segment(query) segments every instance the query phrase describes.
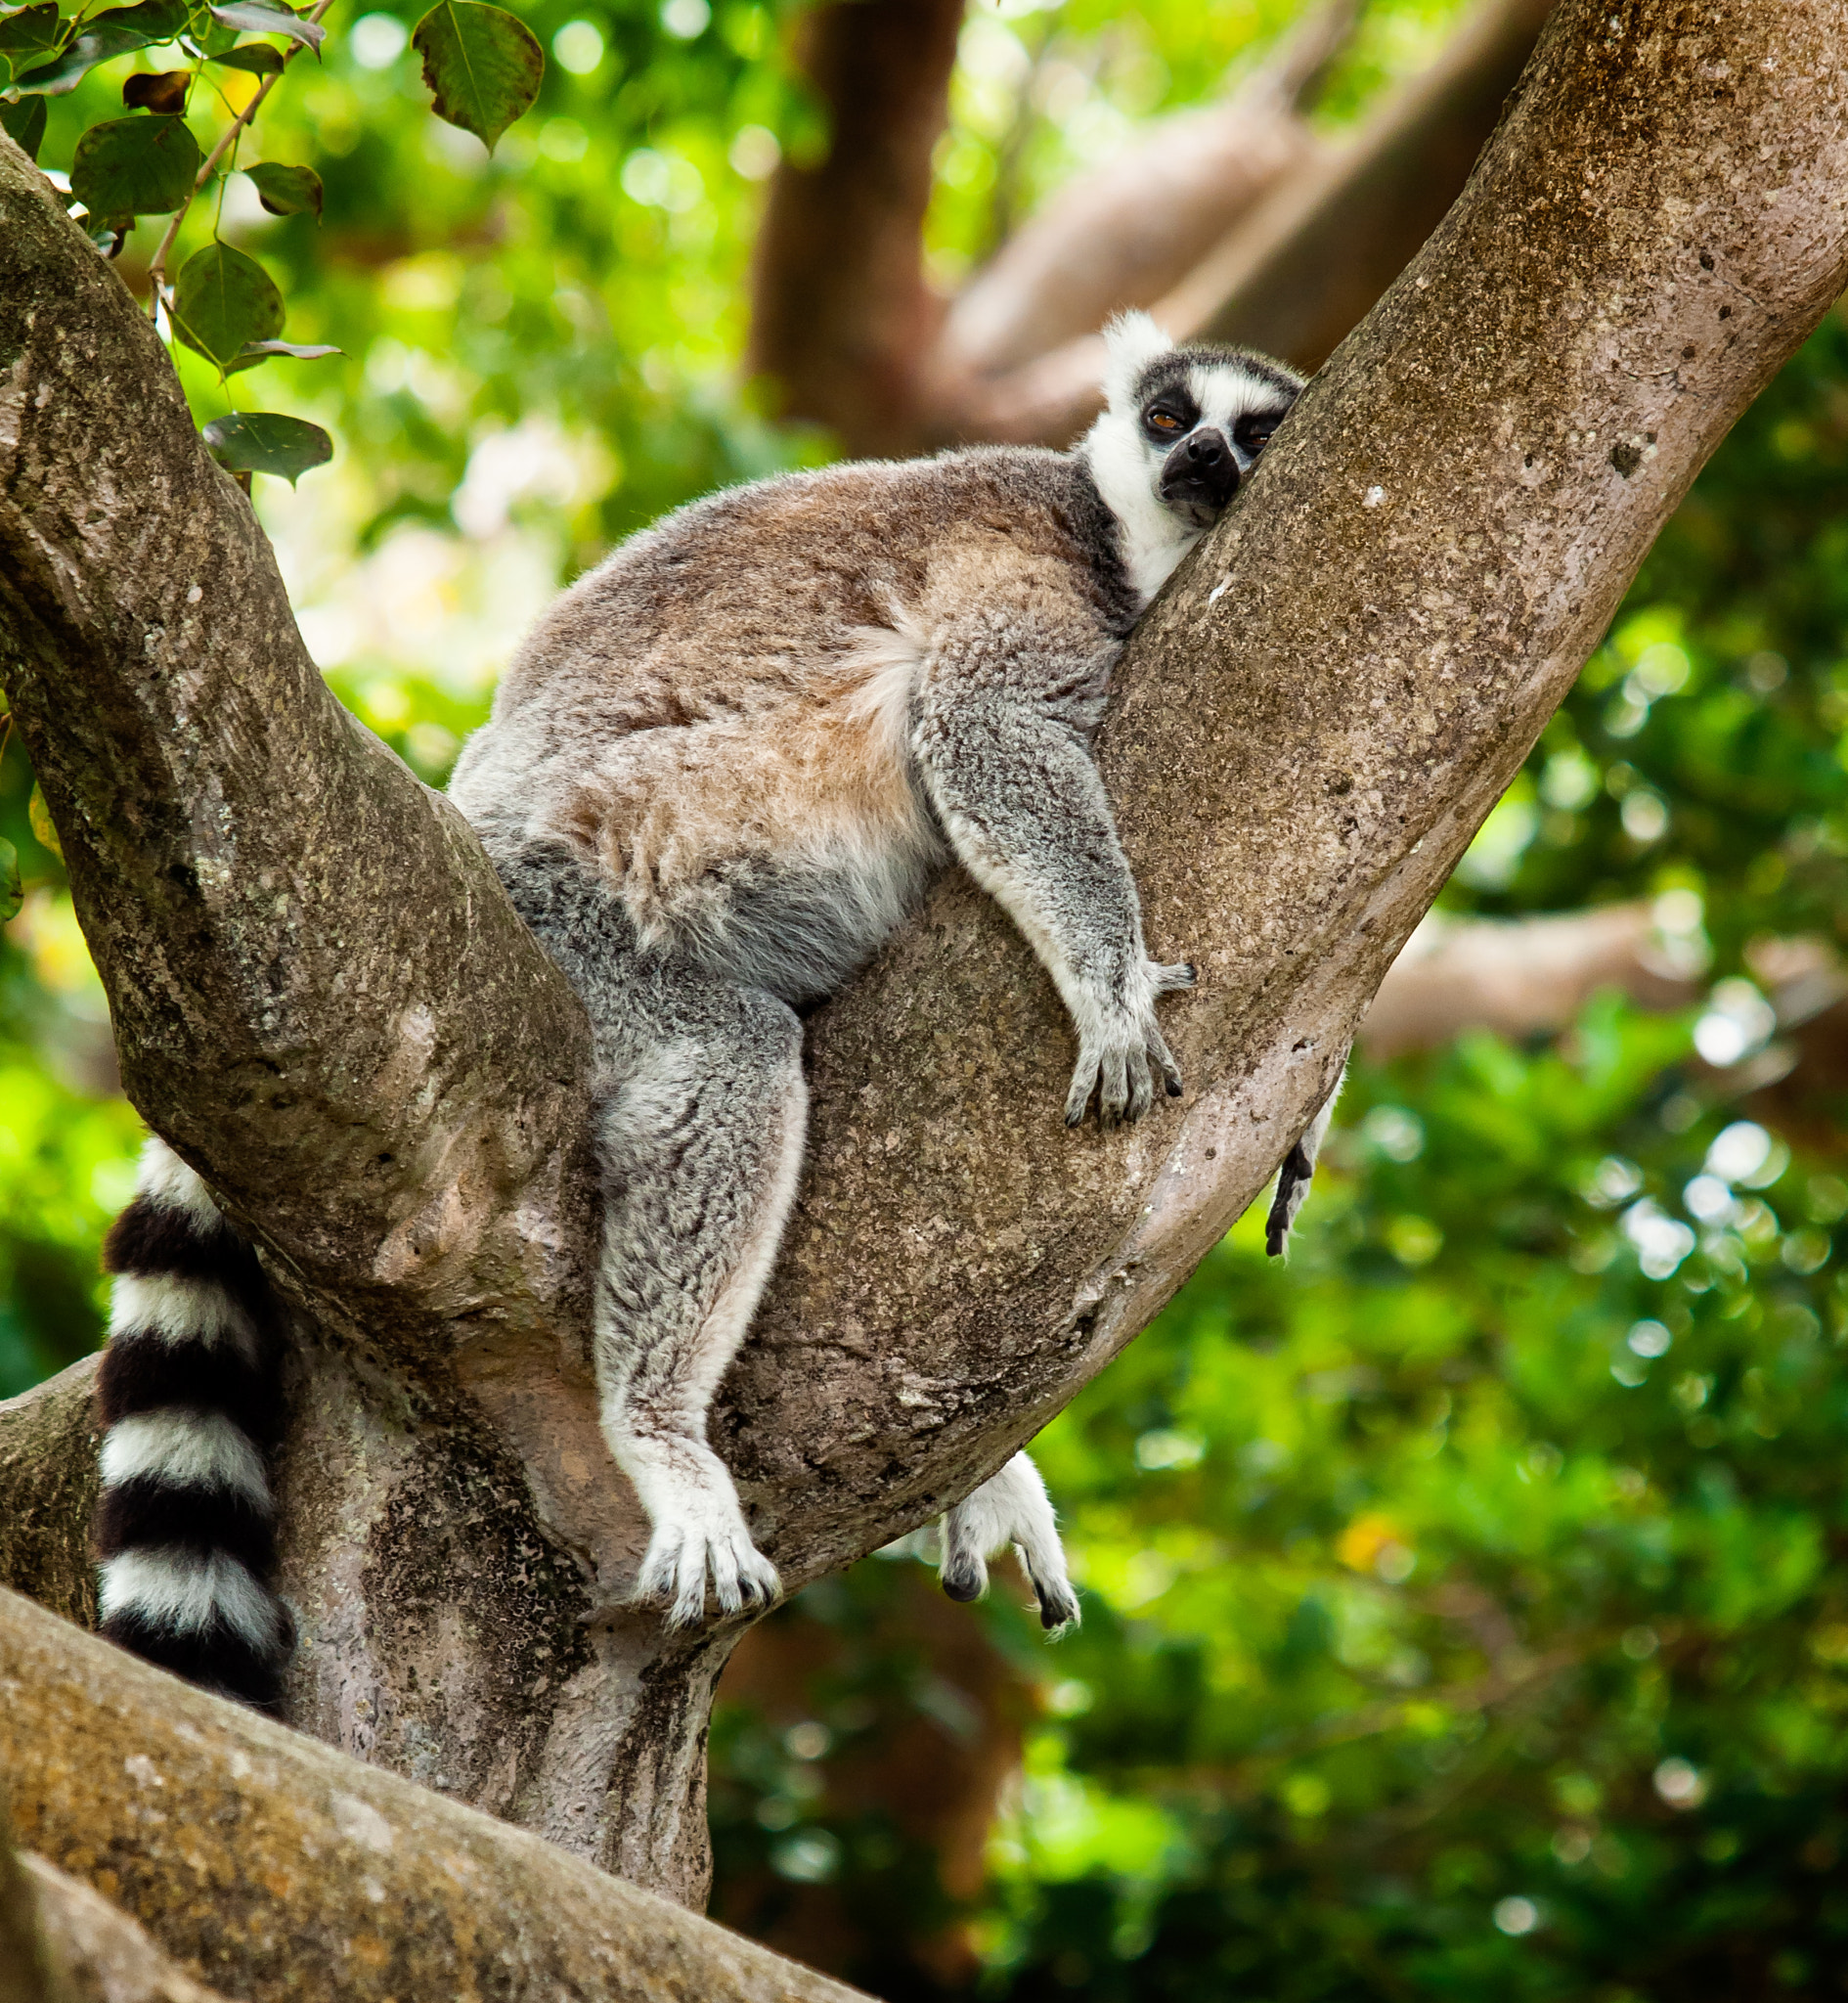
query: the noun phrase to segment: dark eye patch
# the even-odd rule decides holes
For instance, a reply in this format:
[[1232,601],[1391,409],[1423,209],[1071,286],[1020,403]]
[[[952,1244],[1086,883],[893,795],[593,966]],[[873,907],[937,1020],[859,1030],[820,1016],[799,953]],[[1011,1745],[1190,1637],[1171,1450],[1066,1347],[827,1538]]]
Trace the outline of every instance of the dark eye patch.
[[1184,391],[1170,390],[1150,402],[1144,409],[1142,421],[1145,431],[1156,440],[1176,440],[1194,428],[1199,420],[1199,407]]
[[1260,452],[1286,414],[1284,409],[1248,414],[1237,421],[1234,430],[1235,441],[1241,449],[1254,456]]

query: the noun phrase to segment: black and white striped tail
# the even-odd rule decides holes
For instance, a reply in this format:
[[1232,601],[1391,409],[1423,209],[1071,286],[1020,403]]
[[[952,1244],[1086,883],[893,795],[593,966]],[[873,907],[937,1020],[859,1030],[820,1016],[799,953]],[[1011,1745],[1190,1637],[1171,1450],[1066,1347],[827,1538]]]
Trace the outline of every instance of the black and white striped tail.
[[200,1179],[156,1137],[143,1150],[135,1197],[110,1227],[103,1260],[113,1278],[110,1340],[99,1373],[102,1489],[95,1524],[103,1634],[123,1647],[208,1689],[273,1709],[293,1640],[292,1621],[271,1587],[275,1536],[268,1464],[281,1424],[278,1344],[266,1283],[249,1246],[220,1214]]
[[1335,1086],[1307,1129],[1286,1156],[1278,1172],[1274,1195],[1266,1223],[1266,1250],[1269,1257],[1285,1255],[1295,1221],[1308,1193],[1317,1160],[1329,1127],[1336,1102],[1345,1079],[1345,1065]]

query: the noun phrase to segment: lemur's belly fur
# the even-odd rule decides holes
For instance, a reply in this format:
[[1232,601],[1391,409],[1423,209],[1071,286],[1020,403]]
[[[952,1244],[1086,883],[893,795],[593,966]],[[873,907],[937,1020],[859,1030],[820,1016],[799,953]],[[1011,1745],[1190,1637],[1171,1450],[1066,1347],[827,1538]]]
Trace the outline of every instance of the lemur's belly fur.
[[554,802],[552,829],[590,857],[619,889],[644,946],[682,948],[718,970],[802,1002],[837,986],[905,914],[944,851],[912,771],[907,744],[907,713],[923,652],[916,633],[867,628],[800,677],[807,689],[799,699],[747,716],[728,716],[623,735]]

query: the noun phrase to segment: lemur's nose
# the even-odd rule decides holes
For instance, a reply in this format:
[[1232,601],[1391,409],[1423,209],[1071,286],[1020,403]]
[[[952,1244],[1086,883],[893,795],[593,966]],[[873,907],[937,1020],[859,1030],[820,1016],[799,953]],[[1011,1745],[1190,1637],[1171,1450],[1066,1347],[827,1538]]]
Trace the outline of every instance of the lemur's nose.
[[1194,432],[1185,442],[1188,460],[1197,465],[1204,470],[1217,467],[1227,456],[1227,448],[1223,439],[1216,430],[1206,429]]

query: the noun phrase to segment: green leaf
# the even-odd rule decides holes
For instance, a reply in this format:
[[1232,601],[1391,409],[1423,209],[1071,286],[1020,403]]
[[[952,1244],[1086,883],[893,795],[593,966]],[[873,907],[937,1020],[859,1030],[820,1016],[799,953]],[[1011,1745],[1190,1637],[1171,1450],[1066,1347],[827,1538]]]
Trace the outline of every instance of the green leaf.
[[280,334],[286,314],[281,292],[262,266],[246,254],[216,241],[196,253],[182,269],[175,284],[172,308],[175,327],[184,343],[224,367],[248,342],[270,340]]
[[264,162],[242,169],[256,186],[263,208],[275,216],[310,211],[319,219],[323,205],[323,187],[317,172],[305,166]]
[[46,130],[47,112],[43,97],[30,97],[16,104],[0,101],[0,126],[31,159],[36,160]]
[[236,47],[210,57],[212,61],[222,66],[260,75],[279,74],[284,67],[284,55],[271,44],[259,42]]
[[276,340],[245,342],[232,360],[224,365],[224,374],[241,373],[259,364],[272,356],[285,356],[295,359],[319,359],[342,353],[336,346],[322,344],[298,344]]
[[268,0],[227,0],[227,4],[211,6],[213,18],[224,24],[246,32],[283,34],[318,51],[328,31],[318,23],[299,19],[286,7],[268,4]]
[[413,45],[422,57],[424,81],[434,95],[433,109],[437,116],[481,138],[491,151],[503,132],[530,107],[538,95],[546,63],[541,45],[525,24],[504,10],[473,0],[444,0],[421,19],[413,36]]
[[186,25],[191,9],[186,0],[139,0],[139,4],[115,9],[97,18],[92,25],[145,33],[147,46],[174,40]]
[[22,906],[23,894],[16,847],[9,841],[0,836],[0,923],[5,923],[17,915]]
[[14,88],[21,95],[65,95],[73,89],[89,69],[119,55],[174,39],[185,25],[189,10],[184,0],[141,0],[139,5],[116,9],[98,17],[49,63],[20,76]]
[[263,472],[286,478],[292,486],[301,473],[330,461],[333,442],[323,428],[296,418],[267,413],[235,414],[210,422],[201,432],[214,460],[233,472]]
[[52,62],[23,73],[14,87],[21,96],[61,96],[72,91],[89,69],[119,55],[148,46],[154,38],[137,30],[110,28],[99,24],[73,39]]
[[65,30],[56,0],[46,0],[46,4],[28,5],[0,21],[0,53],[10,56],[33,54],[57,47]]
[[41,846],[63,862],[64,856],[61,841],[40,786],[35,781],[28,800],[28,822],[33,835]]
[[181,206],[193,190],[203,159],[197,142],[184,121],[177,116],[144,115],[112,120],[91,127],[78,139],[70,172],[71,192],[95,217],[171,212]]

